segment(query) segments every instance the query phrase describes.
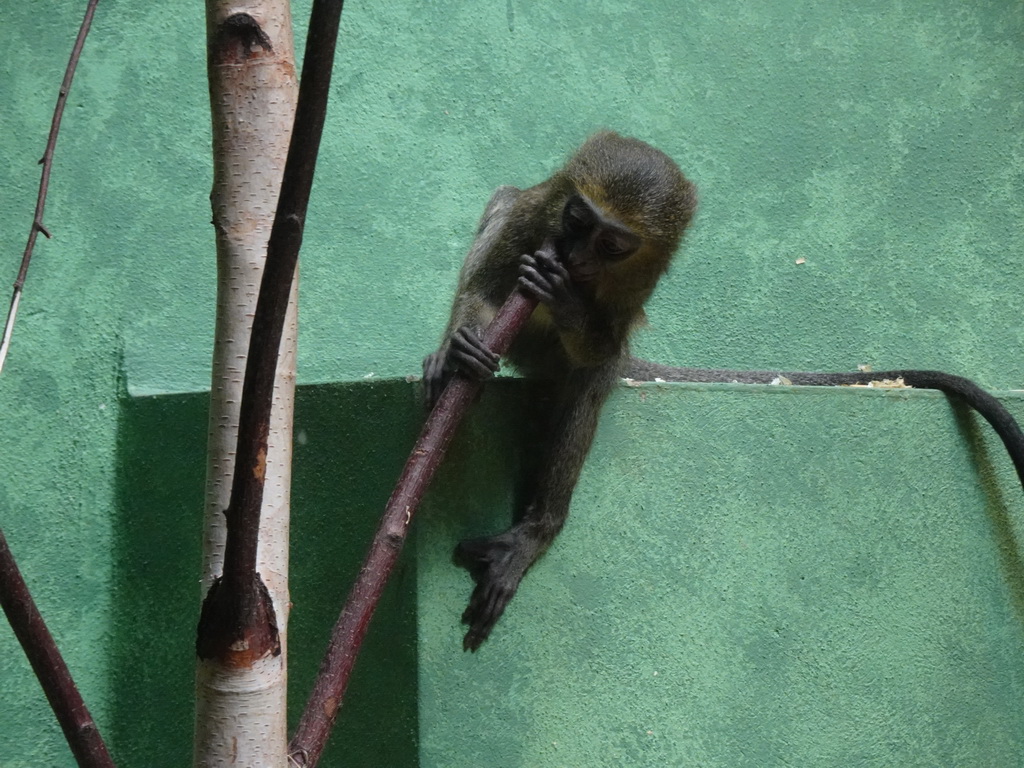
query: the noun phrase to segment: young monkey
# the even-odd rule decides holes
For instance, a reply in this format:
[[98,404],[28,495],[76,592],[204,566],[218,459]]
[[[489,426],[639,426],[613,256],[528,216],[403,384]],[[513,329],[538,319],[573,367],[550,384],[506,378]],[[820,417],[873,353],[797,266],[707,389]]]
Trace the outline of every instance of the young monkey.
[[[610,132],[592,135],[551,179],[525,190],[505,186],[493,193],[461,271],[450,319],[440,348],[423,361],[426,401],[432,407],[452,374],[487,380],[499,369],[499,358],[480,341],[480,335],[515,286],[541,302],[506,357],[524,374],[553,381],[544,430],[545,442],[531,498],[520,519],[502,534],[459,543],[455,559],[469,571],[476,584],[462,619],[468,625],[463,648],[475,651],[488,636],[531,565],[555,538],[566,520],[571,496],[594,436],[601,406],[619,378],[766,383],[781,375],[769,372],[710,371],[663,366],[629,357],[628,334],[645,320],[643,306],[668,265],[696,208],[696,190],[667,155],[645,143]],[[781,374],[793,383],[836,385],[902,377],[907,385],[936,388],[958,395],[981,412],[1000,433],[1024,482],[1024,435],[999,402],[965,379],[935,372],[901,371],[870,374]]]

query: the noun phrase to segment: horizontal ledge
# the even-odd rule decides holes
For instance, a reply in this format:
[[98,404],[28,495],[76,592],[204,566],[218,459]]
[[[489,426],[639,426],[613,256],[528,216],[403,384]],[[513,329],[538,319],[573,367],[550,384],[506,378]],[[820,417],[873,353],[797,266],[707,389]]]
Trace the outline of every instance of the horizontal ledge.
[[[679,390],[763,393],[798,395],[819,395],[830,392],[845,395],[879,397],[947,397],[943,392],[931,389],[904,387],[830,386],[772,384],[676,382],[660,381],[639,381],[623,379],[619,386],[624,389],[637,389],[646,391]],[[359,379],[350,379],[304,382],[298,384],[298,390],[327,387],[357,388],[383,386],[396,386],[420,383],[420,376],[409,376],[401,377],[383,377],[369,376]],[[151,387],[133,387],[129,385],[126,391],[130,399],[197,394],[206,394],[210,390],[161,390]],[[1001,400],[1024,401],[1024,390],[985,390]],[[500,375],[491,383],[501,386],[525,380],[518,376]]]

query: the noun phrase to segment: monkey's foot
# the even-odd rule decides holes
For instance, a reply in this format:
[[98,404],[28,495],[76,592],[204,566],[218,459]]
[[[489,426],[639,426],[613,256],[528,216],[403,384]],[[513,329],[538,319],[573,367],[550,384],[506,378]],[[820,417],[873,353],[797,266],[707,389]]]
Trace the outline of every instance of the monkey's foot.
[[470,627],[464,637],[463,646],[464,650],[476,651],[488,636],[514,595],[525,572],[523,553],[516,537],[510,531],[496,536],[462,541],[456,548],[454,558],[457,564],[467,569],[476,583],[468,605],[462,616],[462,622]]

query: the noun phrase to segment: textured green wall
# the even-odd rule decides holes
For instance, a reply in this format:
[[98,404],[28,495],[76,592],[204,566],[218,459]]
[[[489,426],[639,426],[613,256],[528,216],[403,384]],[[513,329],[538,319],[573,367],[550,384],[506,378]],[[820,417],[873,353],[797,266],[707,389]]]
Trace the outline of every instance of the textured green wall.
[[[802,0],[696,2],[691,0],[450,3],[406,1],[347,4],[332,101],[303,257],[300,379],[318,381],[408,374],[437,339],[458,262],[489,193],[499,183],[531,184],[545,177],[584,136],[603,125],[645,138],[672,154],[701,187],[702,208],[683,256],[652,302],[652,327],[639,344],[649,355],[694,365],[777,367],[938,366],[969,373],[993,388],[1017,387],[1024,380],[1023,331],[1016,290],[1024,278],[1020,252],[1024,161],[1024,7],[1004,1],[824,4]],[[58,297],[89,289],[100,318],[123,340],[129,385],[136,392],[207,388],[214,271],[207,195],[211,178],[201,9],[173,17],[160,7],[113,1],[102,6],[79,73],[59,150],[49,221],[58,238],[40,250],[17,354],[29,357],[28,333],[59,339]],[[53,98],[82,3],[66,0],[46,6],[7,2],[0,10],[0,131],[0,250],[12,272],[31,210],[36,170]],[[300,41],[307,5],[296,1]]]
[[[1024,501],[1011,465],[991,431],[935,393],[738,386],[650,385],[616,391],[603,417],[599,439],[582,478],[565,531],[528,576],[489,642],[475,655],[462,653],[458,618],[470,589],[469,577],[452,566],[448,555],[459,539],[506,527],[513,470],[499,441],[520,430],[513,389],[489,393],[429,505],[419,527],[420,765],[431,768],[685,767],[846,766],[1017,766],[1024,749],[1024,568],[1019,543],[1024,535]],[[1024,416],[1024,398],[1006,401],[1019,418]]]
[[[964,765],[1015,766],[1024,737],[1024,566],[1017,543],[1024,537],[1024,501],[1009,461],[989,429],[935,393],[679,385],[624,387],[613,395],[564,533],[531,573],[491,640],[476,654],[463,654],[458,619],[470,591],[470,578],[449,559],[456,540],[507,526],[518,473],[515,447],[530,450],[522,405],[537,392],[519,382],[503,381],[490,388],[463,430],[423,510],[373,626],[325,767],[550,768],[568,766]],[[199,516],[202,488],[205,395],[173,395],[128,399],[120,418],[110,567],[111,619],[65,646],[84,682],[120,764],[175,768],[189,762]],[[290,691],[293,722],[307,694],[331,624],[422,419],[417,386],[398,381],[300,387],[296,424]],[[0,719],[0,766],[72,765],[54,722],[34,705],[43,700],[15,647],[9,648],[0,684]],[[72,612],[66,581],[77,557],[66,552],[51,599],[58,628]],[[1008,395],[1006,405],[1024,419],[1024,398]]]
[[[457,266],[489,191],[500,183],[530,184],[542,178],[590,131],[606,126],[645,138],[671,153],[700,186],[703,206],[682,255],[651,303],[652,326],[637,344],[650,357],[696,365],[850,368],[859,363],[944,367],[1001,390],[1021,387],[1024,170],[1024,5],[1002,1],[826,4],[798,0],[698,2],[426,3],[347,4],[331,111],[303,256],[300,382],[350,381],[415,373],[443,323]],[[209,135],[201,10],[103,0],[74,86],[58,151],[46,221],[56,238],[39,244],[8,367],[0,377],[0,521],[97,717],[128,755],[139,749],[124,714],[148,703],[124,651],[127,627],[145,626],[147,644],[174,630],[161,653],[183,653],[189,629],[157,622],[154,585],[188,578],[198,465],[142,475],[168,490],[191,488],[161,516],[124,500],[135,395],[207,388],[214,293],[213,237],[209,222]],[[50,110],[84,3],[0,3],[0,272],[13,278],[29,224]],[[0,702],[0,755],[2,765],[69,764],[67,753],[11,634],[0,629]],[[857,462],[924,468],[929,479],[961,478],[956,495],[986,477],[941,401],[917,393],[908,400],[938,410],[924,451],[953,450],[934,466],[903,462],[914,447],[882,452],[858,442]],[[1006,521],[1022,519],[1013,488],[1002,494],[1007,518],[993,518],[989,498],[958,498],[973,525],[996,519],[994,540],[942,526],[935,531],[973,556],[963,578],[992,585],[1015,559]],[[660,451],[673,458],[665,479],[649,480],[650,515],[663,520],[676,508],[665,487],[732,476],[667,438],[691,422],[685,396],[672,393],[657,424],[668,437],[652,441],[644,464]],[[635,455],[627,431],[605,430],[588,476],[608,475],[609,499],[625,504],[640,482],[620,475],[623,457]],[[739,510],[779,501],[796,481],[791,471],[763,469],[758,483],[721,488]],[[958,714],[987,713],[977,732],[1021,733],[1009,700],[989,691]],[[741,610],[721,624],[673,624],[682,654],[697,631],[731,638],[760,626]],[[711,407],[773,424],[770,397],[725,394]],[[188,682],[156,665],[138,667],[177,698],[167,724],[187,721]],[[425,653],[451,653],[451,619],[421,617]],[[817,426],[851,397],[877,419],[874,397],[830,392],[810,412]],[[794,701],[759,723],[790,722],[812,701],[813,684],[803,681]],[[423,755],[437,764],[437,745],[455,745],[468,734],[444,733],[435,719],[424,736]],[[858,542],[885,536],[887,520],[868,505]],[[345,418],[375,423],[383,414],[365,404],[335,403]],[[449,540],[420,547],[419,571],[446,560]],[[922,671],[905,694],[933,699],[942,688]],[[427,690],[431,701],[463,672],[442,665]],[[955,660],[978,627],[965,619],[948,645]],[[394,445],[373,486],[387,489],[402,451]],[[863,678],[827,677],[846,696],[864,696]],[[297,566],[295,581],[338,578],[334,569]],[[756,566],[740,564],[722,577],[771,582]],[[132,563],[149,545],[155,570],[139,583]],[[1017,650],[1000,661],[991,679],[1010,686]],[[927,710],[935,728],[949,734],[952,705]],[[470,663],[486,683],[497,642]],[[643,419],[621,395],[608,419]],[[765,531],[783,527],[771,546],[784,548],[793,528],[769,516]],[[821,547],[842,544],[818,528],[796,529]],[[903,733],[942,756],[938,741],[909,726]],[[456,612],[465,584],[441,601],[430,610]],[[858,583],[846,570],[821,579],[848,591]],[[672,532],[644,541],[648,547],[683,547]],[[181,617],[193,600],[187,583],[173,605]],[[860,481],[844,475],[839,486],[860,501]],[[985,642],[1010,648],[997,620]],[[553,600],[549,609],[570,620],[572,601]],[[576,543],[593,549],[606,535],[597,529]],[[921,651],[907,665],[921,671],[935,658]],[[864,552],[868,563],[888,563],[882,547]],[[825,515],[843,507],[830,496],[818,500]],[[711,682],[695,678],[708,713]],[[720,712],[736,682],[722,677]],[[887,710],[854,707],[875,724]],[[789,734],[809,759],[823,752]],[[901,435],[932,423],[899,420]],[[583,569],[585,560],[568,552],[564,567]],[[658,629],[646,617],[634,618],[644,633]],[[863,491],[877,506],[891,494]],[[174,533],[181,559],[162,540]],[[328,483],[340,459],[320,470]],[[577,512],[596,504],[586,490]],[[130,528],[137,515],[154,530]]]

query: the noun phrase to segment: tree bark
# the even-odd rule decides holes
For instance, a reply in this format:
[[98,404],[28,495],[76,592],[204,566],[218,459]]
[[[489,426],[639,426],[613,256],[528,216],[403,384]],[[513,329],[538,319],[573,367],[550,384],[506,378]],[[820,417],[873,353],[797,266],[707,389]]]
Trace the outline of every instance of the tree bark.
[[[225,512],[229,504],[237,446],[239,413],[252,320],[258,296],[294,118],[297,90],[289,3],[285,0],[263,0],[246,4],[207,0],[208,65],[213,123],[214,179],[211,201],[217,243],[218,291],[210,408],[202,586],[204,596],[223,573],[226,538]],[[275,394],[270,419],[256,567],[271,601],[260,636],[247,641],[249,647],[227,655],[200,654],[197,669],[194,765],[199,766],[284,766],[286,762],[286,630],[288,614],[288,521],[294,392],[297,288],[294,280],[276,369]]]

